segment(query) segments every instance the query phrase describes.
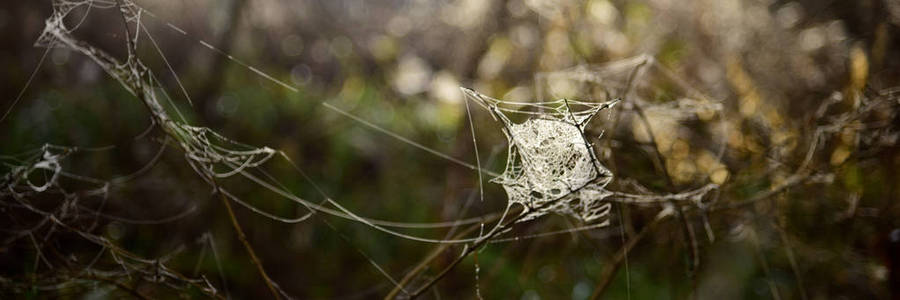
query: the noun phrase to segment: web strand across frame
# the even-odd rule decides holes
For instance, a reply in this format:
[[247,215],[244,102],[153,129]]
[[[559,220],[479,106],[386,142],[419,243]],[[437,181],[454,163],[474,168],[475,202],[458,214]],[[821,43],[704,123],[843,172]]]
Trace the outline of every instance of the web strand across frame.
[[[212,178],[228,178],[239,174],[284,197],[294,201],[312,210],[326,213],[380,228],[384,226],[415,228],[442,228],[477,222],[482,218],[473,218],[455,221],[431,223],[406,223],[367,219],[350,213],[334,201],[327,202],[338,209],[332,209],[303,199],[286,190],[273,178],[265,178],[251,174],[250,170],[260,167],[280,152],[267,147],[255,147],[230,140],[208,128],[193,126],[171,119],[159,101],[156,87],[160,86],[156,78],[137,56],[136,48],[138,43],[137,34],[144,26],[140,24],[140,16],[146,12],[131,1],[122,1],[123,5],[119,7],[122,12],[125,23],[134,25],[135,29],[133,36],[128,29],[128,59],[123,63],[105,52],[79,40],[72,36],[72,29],[68,29],[61,20],[74,9],[81,6],[92,8],[113,8],[115,3],[100,2],[101,5],[93,5],[90,0],[73,3],[57,0],[55,6],[59,8],[48,21],[44,32],[36,45],[46,47],[66,47],[88,56],[131,93],[136,95],[150,111],[153,122],[172,138],[183,151],[190,166],[205,180],[212,185]],[[474,168],[475,166],[457,160],[388,131],[328,104],[323,105],[363,123],[449,160]],[[471,241],[476,238],[453,241],[413,237],[390,230],[382,230],[395,235],[421,241],[461,243]],[[257,209],[250,209],[274,220],[291,223],[302,221],[305,217],[289,219],[274,216]],[[249,204],[220,188],[227,196],[242,205],[251,208]],[[280,156],[290,161],[282,152]],[[145,36],[152,39],[144,29]]]

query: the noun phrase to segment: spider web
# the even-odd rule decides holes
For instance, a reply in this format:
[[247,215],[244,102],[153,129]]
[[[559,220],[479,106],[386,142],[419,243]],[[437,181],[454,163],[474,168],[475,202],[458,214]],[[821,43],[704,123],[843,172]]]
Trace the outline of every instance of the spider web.
[[[608,216],[611,205],[601,201],[611,194],[603,188],[612,180],[612,173],[598,161],[593,148],[585,136],[584,129],[593,116],[601,110],[612,107],[616,102],[596,103],[562,99],[550,102],[521,103],[498,100],[478,93],[469,89],[463,89],[467,97],[491,112],[494,117],[502,122],[509,146],[506,167],[503,173],[490,181],[504,186],[510,203],[521,205],[526,208],[524,222],[552,212],[568,215],[589,223]],[[512,122],[505,114],[524,114],[530,117],[522,123]],[[519,103],[519,108],[508,108]]]
[[[147,107],[154,127],[166,133],[159,155],[172,141],[181,150],[191,168],[217,192],[258,214],[280,222],[293,223],[304,221],[316,213],[324,213],[357,222],[397,237],[428,243],[453,244],[519,240],[520,237],[501,237],[512,229],[503,222],[514,203],[526,209],[513,219],[515,223],[534,220],[549,213],[571,216],[588,225],[556,232],[523,236],[522,239],[593,229],[609,225],[610,196],[622,199],[648,199],[649,195],[624,194],[609,191],[605,188],[612,180],[612,172],[602,165],[586,135],[589,121],[601,110],[610,109],[619,101],[605,97],[606,102],[592,102],[562,99],[548,102],[523,103],[498,100],[463,88],[468,98],[489,111],[502,125],[508,141],[507,165],[502,175],[483,169],[477,156],[475,165],[430,148],[325,102],[323,106],[364,126],[436,156],[478,172],[497,175],[491,182],[502,185],[508,196],[508,208],[500,216],[493,229],[473,237],[454,239],[436,239],[405,234],[394,228],[455,228],[461,225],[482,223],[489,215],[444,222],[408,223],[362,217],[339,204],[282,151],[244,144],[230,139],[208,128],[189,124],[173,104],[178,119],[172,118],[160,100],[171,101],[158,79],[137,55],[138,43],[149,41],[173,74],[188,103],[190,98],[150,33],[143,24],[144,17],[159,18],[131,1],[84,0],[80,1],[54,0],[52,13],[34,46],[46,48],[66,48],[86,55]],[[103,247],[112,255],[125,256],[125,251],[99,236],[93,235],[49,213],[28,205],[25,199],[41,193],[62,192],[64,206],[73,206],[79,197],[106,196],[110,185],[121,184],[151,168],[158,159],[158,155],[141,170],[132,175],[110,180],[97,179],[66,172],[60,162],[78,148],[48,145],[37,151],[30,151],[25,159],[11,158],[4,162],[11,170],[3,176],[1,197],[11,197],[25,207]],[[115,9],[119,10],[125,25],[127,58],[119,59],[74,36],[73,32],[83,23],[91,9]],[[222,186],[217,180],[241,177],[305,208],[308,212],[297,217],[278,216],[251,205]],[[315,187],[322,200],[317,202],[299,197],[261,167],[276,158],[283,160]],[[634,70],[637,66],[625,64],[593,70],[582,69],[568,70],[546,76],[572,76],[606,84],[612,77],[606,72],[622,69]],[[202,41],[197,42],[262,77],[295,92],[296,88]],[[98,185],[93,189],[70,194],[59,180],[60,176]],[[169,276],[188,283],[213,296],[221,295],[206,279],[189,279],[179,274]],[[716,186],[709,186],[686,193],[647,202],[701,198]],[[671,109],[680,111],[685,108],[710,109],[705,104],[684,99]],[[85,10],[83,18],[71,26],[66,23],[67,16],[80,9]],[[379,272],[400,288],[398,282],[374,261],[366,256]],[[193,207],[183,213],[154,222],[171,221],[193,212]],[[34,181],[32,175],[42,172],[49,176],[43,183]],[[186,36],[187,32],[166,21],[167,27]],[[523,122],[511,121],[515,115],[527,117]],[[92,210],[94,216],[102,216],[102,210]],[[114,258],[127,272],[126,263]],[[673,104],[662,104],[657,107],[667,107]]]

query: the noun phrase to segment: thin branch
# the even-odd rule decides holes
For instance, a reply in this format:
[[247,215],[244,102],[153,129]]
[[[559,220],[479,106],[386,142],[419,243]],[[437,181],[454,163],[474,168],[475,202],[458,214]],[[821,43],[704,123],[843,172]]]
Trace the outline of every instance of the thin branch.
[[608,287],[612,281],[616,272],[622,265],[628,252],[632,250],[635,245],[664,220],[673,215],[664,210],[648,224],[643,227],[639,233],[631,238],[621,249],[613,259],[613,262],[606,267],[602,272],[597,285],[594,290],[591,299],[598,299]]
[[134,287],[129,286],[114,279],[108,278],[102,276],[98,276],[94,274],[89,273],[81,276],[83,278],[108,283],[113,285],[119,289],[127,292],[136,298],[141,299],[148,300],[152,298],[150,298],[142,294]]
[[[665,156],[661,152],[650,122],[639,103],[632,101],[633,106],[644,126],[645,130],[649,136],[650,142],[661,170],[666,180],[667,186],[671,192],[677,189],[669,173]],[[676,210],[681,221],[685,232],[686,232],[690,241],[691,251],[691,258],[692,264],[689,268],[690,272],[696,270],[699,266],[699,250],[695,232],[690,222],[685,214],[684,208],[676,205]],[[631,75],[629,79],[629,88],[628,93],[630,93],[632,88],[631,83],[634,79],[639,69],[643,68],[647,63],[651,62],[652,58],[645,58],[645,60],[635,67],[635,71]]]
[[[399,281],[396,287],[386,295],[384,299],[395,299],[398,293],[401,292],[401,288],[411,281],[442,253],[453,244],[445,243],[439,245],[433,249],[431,253],[427,256]],[[483,222],[476,224],[472,224],[471,226],[455,235],[453,239],[459,239],[473,232],[481,226],[481,223],[490,223],[498,219],[503,215],[497,214],[491,216]]]
[[219,189],[216,184],[215,193],[218,194],[228,213],[231,222],[239,238],[250,257],[252,262],[256,267],[263,278],[268,288],[276,300],[277,299],[282,299],[281,294],[268,274],[267,274],[255,252],[247,239],[243,230],[237,219],[229,201]]
[[786,231],[784,229],[779,223],[781,223],[777,220],[773,220],[774,226],[777,230],[784,246],[785,253],[791,266],[793,272],[797,281],[797,288],[799,289],[800,295],[802,300],[806,300],[809,299],[807,295],[804,287],[803,278],[800,272],[798,263],[795,257],[793,249]]
[[724,204],[710,208],[709,211],[712,212],[723,210],[727,210],[739,208],[756,203],[756,202],[767,199],[789,188],[806,182],[816,178],[816,176],[804,173],[798,173],[789,177],[782,183],[773,187],[766,191],[756,195],[749,199],[741,201]]

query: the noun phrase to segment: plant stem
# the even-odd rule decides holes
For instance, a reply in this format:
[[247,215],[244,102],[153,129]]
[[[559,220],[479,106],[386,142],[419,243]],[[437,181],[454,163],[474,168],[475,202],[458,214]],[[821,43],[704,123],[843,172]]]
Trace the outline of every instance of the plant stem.
[[256,267],[263,278],[268,288],[273,295],[275,299],[281,300],[281,295],[264,269],[258,257],[247,239],[245,234],[235,215],[231,205],[227,198],[219,190],[217,185],[215,191],[220,197],[228,213],[231,222],[238,236],[244,247],[250,256],[251,260]]
[[671,214],[665,214],[657,217],[650,223],[643,227],[639,233],[631,238],[621,249],[614,258],[612,263],[605,268],[601,274],[600,280],[594,290],[591,299],[599,299],[599,298],[610,284],[616,272],[621,266],[628,252],[630,252],[637,243]]

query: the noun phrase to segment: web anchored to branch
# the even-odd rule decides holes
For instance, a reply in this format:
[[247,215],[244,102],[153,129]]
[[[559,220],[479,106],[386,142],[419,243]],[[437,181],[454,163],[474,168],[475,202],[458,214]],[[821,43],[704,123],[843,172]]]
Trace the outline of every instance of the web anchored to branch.
[[[518,223],[534,220],[551,213],[570,216],[580,221],[581,227],[552,232],[526,235],[522,239],[593,229],[610,225],[611,201],[657,203],[684,200],[700,201],[708,192],[719,186],[713,185],[675,195],[659,196],[615,193],[605,189],[613,178],[613,173],[602,164],[588,136],[589,123],[597,113],[614,107],[620,101],[594,102],[562,99],[548,102],[514,102],[495,99],[468,89],[462,89],[468,98],[487,110],[501,123],[508,142],[506,170],[490,181],[503,186],[509,199],[505,211],[480,217],[445,222],[407,223],[372,219],[360,216],[340,204],[327,194],[283,152],[272,148],[252,146],[234,141],[208,128],[190,125],[175,107],[178,119],[171,118],[161,102],[161,97],[171,101],[157,78],[137,55],[139,42],[149,40],[165,62],[164,55],[142,22],[142,17],[154,15],[129,0],[114,1],[94,0],[71,1],[53,0],[53,14],[47,19],[43,33],[35,44],[39,47],[71,49],[90,58],[148,108],[153,125],[166,133],[166,142],[174,141],[191,167],[225,201],[235,228],[276,297],[287,296],[268,277],[255,257],[227,201],[234,201],[263,216],[285,223],[301,222],[319,212],[351,220],[400,238],[429,243],[467,245],[459,260],[488,243],[519,240],[519,237],[504,236]],[[109,185],[122,182],[98,180],[66,173],[61,162],[70,148],[49,146],[25,160],[15,160],[11,171],[3,176],[1,197],[11,196],[25,206],[24,193],[31,195],[64,189],[57,179],[61,176],[75,177],[102,186],[80,196],[106,195]],[[85,19],[78,20],[73,26],[67,25],[66,18],[77,9],[84,9],[84,19],[91,9],[108,9],[119,8],[125,26],[127,58],[119,59],[72,35]],[[306,209],[306,213],[294,218],[278,216],[251,205],[220,185],[217,180],[234,177],[246,179]],[[319,203],[299,197],[261,167],[267,163],[281,158],[293,167],[316,189],[322,199]],[[322,103],[328,108],[361,124],[439,157],[479,172],[495,173],[481,168],[479,159],[474,165],[423,145],[377,125],[328,103]],[[391,228],[451,228],[451,233],[461,224],[483,225],[495,222],[492,229],[475,235],[438,239],[406,234]],[[72,230],[106,248],[114,249],[110,243],[38,209],[31,209],[52,221]],[[219,50],[205,42],[199,42],[264,78],[293,90],[297,89]],[[396,281],[370,257],[362,255],[400,290],[405,290],[403,281]],[[205,280],[188,280],[211,296],[222,296]],[[51,176],[43,183],[32,182],[30,174],[45,171]],[[66,206],[75,203],[79,194],[66,192]],[[508,216],[514,203],[525,209],[520,213]],[[410,294],[415,296],[431,286],[427,284]],[[186,35],[185,31],[167,22],[168,27]],[[685,100],[686,106],[705,108]],[[102,215],[101,209],[93,210],[95,216]],[[186,99],[191,99],[182,86]],[[152,167],[158,156],[147,167]]]
[[[611,194],[603,188],[612,180],[612,173],[600,164],[590,143],[585,136],[584,129],[593,116],[601,110],[612,107],[617,101],[598,103],[564,100],[549,102],[527,103],[508,102],[488,97],[469,89],[462,89],[468,97],[491,112],[494,117],[502,122],[509,146],[506,171],[491,181],[503,186],[511,204],[519,204],[526,208],[524,222],[551,212],[570,215],[586,222],[591,222],[607,217],[611,204],[601,201]],[[530,117],[522,123],[512,122],[506,114],[523,114]],[[524,106],[518,109],[511,109],[513,105]]]

